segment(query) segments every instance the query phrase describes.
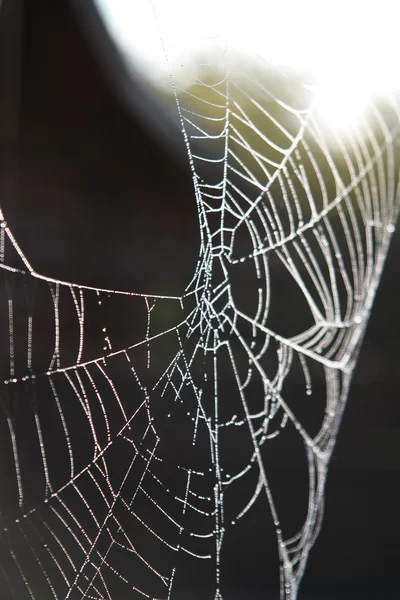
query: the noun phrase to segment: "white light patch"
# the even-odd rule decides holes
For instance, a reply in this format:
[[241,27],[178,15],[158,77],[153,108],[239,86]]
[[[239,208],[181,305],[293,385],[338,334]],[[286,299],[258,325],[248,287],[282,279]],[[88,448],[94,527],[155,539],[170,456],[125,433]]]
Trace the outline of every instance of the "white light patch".
[[228,2],[224,0],[170,0],[161,2],[148,0],[95,0],[108,29],[127,61],[156,85],[165,85],[169,78],[168,67],[162,42],[166,45],[170,69],[198,55],[207,45],[211,48],[218,42],[233,50],[236,56],[251,57],[260,56],[272,65],[283,66],[311,74],[316,82],[317,110],[328,126],[334,128],[349,127],[356,123],[363,111],[375,95],[400,90],[400,71],[397,64],[397,32],[400,14],[400,4],[389,0],[285,0],[269,2],[265,0],[247,0],[243,2]]

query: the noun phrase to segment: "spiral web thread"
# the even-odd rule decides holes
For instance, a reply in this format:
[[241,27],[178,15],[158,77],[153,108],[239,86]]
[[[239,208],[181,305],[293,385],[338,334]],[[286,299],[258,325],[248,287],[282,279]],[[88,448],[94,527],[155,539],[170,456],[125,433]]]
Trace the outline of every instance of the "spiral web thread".
[[[399,201],[397,146],[400,113],[393,97],[371,105],[358,128],[338,135],[324,130],[313,108],[314,92],[301,81],[263,63],[250,67],[228,59],[224,44],[214,54],[214,63],[172,72],[172,82],[193,177],[201,237],[198,266],[182,297],[166,297],[95,288],[45,277],[31,265],[1,213],[1,321],[3,333],[2,432],[5,485],[1,494],[1,575],[5,598],[59,599],[178,598],[184,586],[182,574],[191,560],[200,576],[212,578],[212,598],[222,598],[230,576],[223,568],[226,537],[259,501],[266,501],[266,522],[276,537],[281,569],[281,598],[295,600],[306,561],[320,528],[327,468],[348,394],[350,380],[394,229]],[[294,436],[306,459],[308,495],[303,521],[294,536],[286,533],[268,474],[268,456],[279,438]],[[269,318],[280,301],[274,271],[288,283],[293,303],[302,302],[304,327],[288,335],[283,324]],[[302,382],[291,396],[290,377]],[[165,313],[174,321],[170,327],[163,327]],[[307,420],[307,412],[318,414],[312,422]],[[169,56],[168,39],[163,36],[165,52]]]

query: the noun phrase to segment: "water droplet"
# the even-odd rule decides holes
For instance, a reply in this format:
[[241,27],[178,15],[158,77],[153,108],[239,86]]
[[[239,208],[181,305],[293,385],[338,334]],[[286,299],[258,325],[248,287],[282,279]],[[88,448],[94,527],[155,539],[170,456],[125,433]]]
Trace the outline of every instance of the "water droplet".
[[387,227],[388,234],[389,233],[394,233],[396,228],[394,224],[389,224]]

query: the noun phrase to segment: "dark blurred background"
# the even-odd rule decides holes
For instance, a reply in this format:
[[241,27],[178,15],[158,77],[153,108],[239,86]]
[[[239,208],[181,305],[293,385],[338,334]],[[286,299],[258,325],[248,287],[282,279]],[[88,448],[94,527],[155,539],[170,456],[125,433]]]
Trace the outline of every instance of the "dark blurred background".
[[[181,294],[196,263],[199,238],[191,178],[187,164],[149,133],[141,119],[126,107],[68,0],[4,0],[0,22],[0,195],[5,214],[24,252],[38,273],[93,286],[161,294]],[[400,235],[396,234],[392,244],[358,364],[327,481],[325,518],[322,531],[311,553],[299,600],[358,599],[397,599],[400,550]],[[247,598],[246,590],[238,591],[237,598]]]

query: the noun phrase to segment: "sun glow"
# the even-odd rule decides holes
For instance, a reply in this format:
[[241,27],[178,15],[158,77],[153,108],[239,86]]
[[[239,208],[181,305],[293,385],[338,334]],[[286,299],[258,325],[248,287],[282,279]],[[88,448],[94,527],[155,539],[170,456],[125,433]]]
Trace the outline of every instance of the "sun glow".
[[315,85],[317,110],[329,128],[351,127],[356,123],[373,97],[380,94],[397,93],[400,89],[400,71],[397,64],[397,32],[400,14],[400,5],[390,0],[285,0],[270,2],[266,0],[247,0],[243,2],[228,2],[224,0],[170,0],[162,2],[147,0],[95,0],[108,29],[125,59],[136,71],[156,85],[164,85],[168,79],[168,69],[161,39],[169,40],[168,52],[170,65],[184,64],[187,59],[201,53],[206,44],[210,47],[217,41],[222,42],[237,55],[247,59],[259,55],[271,65],[290,68],[311,75]]

